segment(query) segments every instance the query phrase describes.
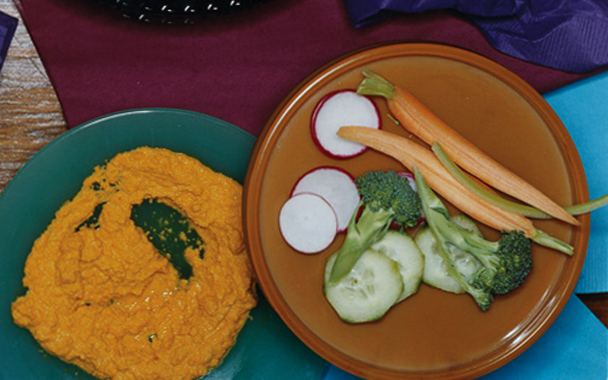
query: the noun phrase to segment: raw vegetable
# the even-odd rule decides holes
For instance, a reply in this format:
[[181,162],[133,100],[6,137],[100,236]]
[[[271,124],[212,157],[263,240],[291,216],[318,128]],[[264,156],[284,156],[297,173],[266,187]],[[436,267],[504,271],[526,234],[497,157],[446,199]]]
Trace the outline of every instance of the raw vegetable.
[[281,233],[286,242],[294,249],[302,253],[310,254],[320,252],[329,246],[333,241],[337,233],[338,223],[336,215],[333,209],[325,199],[318,195],[310,193],[300,193],[288,199],[281,209],[279,216],[279,224]]
[[[349,224],[344,242],[337,254],[337,258],[330,275],[330,282],[336,283],[346,276],[351,270],[361,255],[374,243],[385,235],[392,222],[396,222],[401,228],[411,227],[417,224],[421,214],[420,200],[409,184],[408,180],[400,176],[393,171],[370,171],[359,177],[355,181],[361,197],[360,203],[362,210],[360,214],[354,213]],[[359,128],[372,131],[372,129],[361,127]]]
[[352,269],[344,278],[336,282],[329,279],[339,253],[334,254],[328,258],[325,271],[324,292],[327,299],[342,320],[351,323],[360,323],[374,321],[382,318],[389,309],[396,303],[403,292],[404,285],[401,278],[398,264],[387,256],[375,250],[367,249],[360,257]]
[[405,89],[394,85],[375,73],[365,70],[363,73],[365,77],[356,92],[363,95],[376,95],[386,97],[389,109],[403,127],[430,145],[438,142],[458,165],[484,182],[497,189],[537,208],[556,218],[574,225],[580,224],[575,218],[555,202],[521,178],[490,157],[440,119],[411,93]]
[[[407,179],[409,183],[411,188],[416,192],[417,191],[415,181],[414,175],[411,172],[407,171],[401,171],[397,172],[398,175]],[[418,225],[421,225],[424,221],[424,214],[425,213],[421,212],[421,216],[419,220]],[[394,225],[390,226],[393,228],[398,228],[398,226]]]
[[425,264],[425,258],[417,245],[407,232],[402,231],[390,230],[385,236],[370,247],[371,250],[379,252],[385,255],[397,263],[404,287],[402,293],[396,302],[400,302],[415,293],[416,293],[422,280],[422,276]]
[[367,148],[363,145],[343,140],[336,136],[336,133],[341,126],[348,125],[357,125],[377,129],[381,128],[381,118],[374,102],[365,96],[359,95],[354,90],[341,90],[327,95],[320,100],[313,111],[311,123],[311,132],[313,140],[319,149],[331,158],[344,159],[356,156],[364,152]]
[[[448,292],[457,293],[463,293],[464,289],[456,279],[449,275],[447,265],[441,254],[439,253],[436,240],[427,224],[424,227],[418,230],[414,238],[415,242],[424,256],[425,263],[422,280],[425,284]],[[480,267],[480,263],[473,257],[455,246],[451,245],[448,248],[449,252],[453,259],[452,263],[457,271],[461,274],[466,282],[469,282]],[[470,231],[479,236],[483,236],[473,220],[462,214],[456,214],[450,220],[461,227]]]
[[415,192],[416,190],[416,185],[414,176],[411,172],[407,171],[399,171],[401,172],[397,172],[397,174],[407,179],[408,179],[410,185]]
[[[493,300],[493,295],[504,294],[511,292],[522,284],[532,269],[531,241],[520,231],[513,230],[504,233],[499,241],[490,241],[459,226],[451,220],[446,207],[430,188],[419,171],[415,170],[416,181],[419,195],[426,215],[426,221],[436,241],[437,250],[447,264],[448,274],[454,278],[467,293],[471,295],[482,310],[487,310]],[[475,258],[481,264],[470,280],[465,278],[460,272],[455,269],[454,257],[450,251],[449,246],[454,246]]]
[[325,199],[335,211],[338,221],[338,233],[345,231],[352,215],[356,209],[360,201],[359,194],[353,177],[347,172],[342,169],[336,167],[322,166],[314,169],[308,172],[299,179],[292,190],[291,196],[303,193],[313,193],[319,195]]
[[[450,173],[462,184],[481,198],[505,210],[534,218],[550,218],[549,215],[533,207],[510,201],[496,194],[482,186],[461,170],[451,159],[443,149],[439,143],[435,143],[432,147],[434,153]],[[579,215],[584,214],[605,206],[608,204],[608,194],[590,201],[574,205],[564,207],[564,209],[572,215]]]
[[368,128],[354,127],[343,127],[337,132],[340,137],[363,144],[392,157],[400,162],[411,171],[416,167],[431,187],[457,208],[474,219],[496,230],[521,231],[529,238],[541,245],[572,255],[573,247],[537,229],[530,220],[520,215],[506,211],[484,201],[470,191],[454,178],[430,150],[405,137],[381,130],[372,130]]

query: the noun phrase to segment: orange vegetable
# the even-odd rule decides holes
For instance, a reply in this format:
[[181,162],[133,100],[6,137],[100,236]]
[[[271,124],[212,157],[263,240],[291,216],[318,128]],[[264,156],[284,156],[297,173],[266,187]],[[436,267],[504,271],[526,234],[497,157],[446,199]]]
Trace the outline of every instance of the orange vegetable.
[[493,159],[444,122],[421,102],[411,93],[405,89],[394,85],[375,73],[366,70],[362,73],[366,76],[356,92],[361,94],[382,96],[387,99],[388,107],[391,112],[404,128],[430,145],[438,142],[452,159],[464,169],[489,185],[526,203],[560,220],[575,225],[580,225],[579,221],[559,205],[529,183]]
[[390,132],[362,127],[350,126],[340,128],[337,134],[342,138],[362,144],[394,158],[411,171],[416,167],[430,187],[461,211],[480,222],[497,230],[515,230],[522,231],[526,236],[539,244],[558,250],[569,255],[573,253],[573,248],[569,245],[556,239],[537,229],[529,219],[521,215],[506,211],[491,204],[480,198],[455,179],[434,154],[427,148],[405,137]]

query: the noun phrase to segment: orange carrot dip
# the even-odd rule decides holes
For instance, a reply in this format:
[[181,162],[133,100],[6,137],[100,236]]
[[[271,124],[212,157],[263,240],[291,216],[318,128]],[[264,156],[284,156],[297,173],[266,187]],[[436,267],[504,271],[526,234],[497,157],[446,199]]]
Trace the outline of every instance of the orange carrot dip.
[[[29,330],[46,351],[80,367],[100,379],[192,379],[203,375],[219,364],[233,344],[256,301],[252,268],[244,243],[241,218],[242,186],[235,181],[206,167],[191,157],[164,149],[144,147],[118,155],[104,165],[97,167],[74,198],[62,206],[47,229],[36,241],[26,263],[23,283],[28,292],[13,303],[12,312],[15,323]],[[192,277],[183,280],[167,258],[158,252],[141,229],[130,219],[132,206],[142,203],[146,199],[157,199],[170,205],[186,216],[204,242],[204,256],[192,248],[185,254],[192,268]],[[96,228],[79,228],[101,203],[103,207]]]

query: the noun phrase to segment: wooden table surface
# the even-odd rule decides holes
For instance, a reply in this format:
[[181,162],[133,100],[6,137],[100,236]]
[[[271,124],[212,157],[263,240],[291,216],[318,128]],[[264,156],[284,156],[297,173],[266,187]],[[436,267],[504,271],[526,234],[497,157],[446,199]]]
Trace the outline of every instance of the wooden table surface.
[[[0,75],[0,193],[24,163],[51,140],[67,130],[67,128],[58,99],[27,31],[12,0],[0,0],[0,11],[21,19]],[[599,294],[579,295],[583,301],[604,324],[608,327],[608,292]]]
[[67,129],[58,99],[27,31],[12,0],[0,0],[0,10],[7,14],[19,18],[19,24],[0,74],[0,192],[4,189],[10,180],[26,161],[45,145]]

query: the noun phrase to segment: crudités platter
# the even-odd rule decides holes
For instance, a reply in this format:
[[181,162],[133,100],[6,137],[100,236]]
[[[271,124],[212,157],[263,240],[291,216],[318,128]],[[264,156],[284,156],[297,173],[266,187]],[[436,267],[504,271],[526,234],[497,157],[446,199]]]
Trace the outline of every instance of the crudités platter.
[[[589,216],[580,216],[578,228],[552,220],[534,222],[538,228],[574,246],[574,255],[570,257],[537,245],[533,249],[534,269],[520,288],[496,299],[488,311],[481,311],[468,295],[455,295],[422,285],[416,294],[394,307],[381,319],[372,323],[350,324],[339,319],[323,295],[323,278],[326,259],[340,247],[345,234],[339,235],[329,247],[320,253],[304,255],[293,250],[281,235],[278,223],[280,210],[300,176],[317,167],[334,166],[356,177],[370,170],[404,170],[397,161],[372,150],[348,159],[332,158],[320,151],[311,136],[310,122],[316,105],[327,93],[356,88],[362,79],[362,69],[369,69],[408,89],[432,111],[480,148],[562,205],[580,203],[588,199],[585,175],[577,151],[564,126],[542,97],[520,78],[494,62],[468,51],[444,45],[420,43],[393,43],[367,48],[338,58],[311,75],[289,94],[271,117],[253,151],[245,183],[245,218],[247,239],[261,286],[270,303],[293,332],[312,349],[332,363],[358,376],[374,379],[468,379],[481,376],[506,364],[531,346],[551,325],[571,295],[583,265],[589,230]],[[381,98],[373,98],[382,116],[382,129],[407,136],[407,132],[389,116],[386,104]],[[481,225],[483,233],[490,239],[497,238],[497,233]]]
[[[45,229],[61,205],[74,196],[95,166],[102,164],[118,153],[144,146],[161,147],[190,155],[213,169],[237,180],[242,184],[255,137],[240,129],[220,120],[198,113],[172,109],[138,109],[107,115],[81,125],[65,133],[47,145],[22,168],[0,196],[0,282],[2,290],[0,294],[0,357],[3,363],[0,369],[0,379],[94,379],[80,369],[46,353],[28,331],[14,324],[11,314],[11,303],[26,290],[21,285],[25,261],[34,241]],[[282,322],[259,291],[259,302],[239,335],[236,343],[220,366],[212,370],[204,379],[280,379],[288,372],[294,379],[317,380],[326,368],[326,362],[300,342]],[[298,372],[290,371],[294,367],[306,369]]]

